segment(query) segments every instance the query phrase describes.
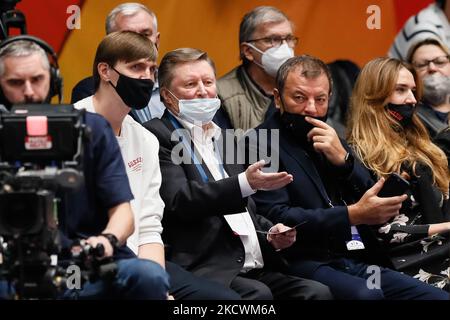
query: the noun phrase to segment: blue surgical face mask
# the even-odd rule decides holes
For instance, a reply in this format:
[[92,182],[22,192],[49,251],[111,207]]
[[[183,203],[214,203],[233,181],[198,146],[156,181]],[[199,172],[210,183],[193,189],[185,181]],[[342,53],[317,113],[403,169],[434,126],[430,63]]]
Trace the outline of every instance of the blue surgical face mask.
[[203,125],[211,122],[218,109],[220,108],[221,101],[217,98],[200,98],[187,100],[185,99],[180,99],[167,89],[168,92],[178,100],[179,113],[179,117],[193,124],[201,123]]

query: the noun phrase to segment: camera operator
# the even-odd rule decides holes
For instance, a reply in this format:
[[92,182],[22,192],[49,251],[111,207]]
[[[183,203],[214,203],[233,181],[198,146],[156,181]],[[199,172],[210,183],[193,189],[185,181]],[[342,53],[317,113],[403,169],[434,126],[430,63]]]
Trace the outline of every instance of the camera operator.
[[[134,220],[130,202],[133,198],[117,140],[108,122],[102,116],[86,112],[85,123],[90,129],[90,139],[84,143],[83,175],[84,179],[82,186],[77,190],[63,194],[58,207],[58,219],[62,248],[69,248],[76,239],[85,239],[93,248],[102,243],[104,250],[104,257],[113,257],[117,265],[117,272],[114,278],[108,282],[104,280],[84,283],[81,289],[66,290],[62,293],[61,298],[84,298],[89,299],[102,297],[136,299],[165,299],[168,291],[168,276],[159,264],[149,260],[139,259],[125,245],[127,238],[134,232]],[[2,47],[0,51],[0,88],[2,92],[0,102],[9,108],[12,104],[48,101],[51,96],[51,68],[47,55],[40,45],[33,41],[19,40]],[[5,297],[7,288],[4,280],[0,284],[0,296]],[[59,256],[60,262],[67,257]]]

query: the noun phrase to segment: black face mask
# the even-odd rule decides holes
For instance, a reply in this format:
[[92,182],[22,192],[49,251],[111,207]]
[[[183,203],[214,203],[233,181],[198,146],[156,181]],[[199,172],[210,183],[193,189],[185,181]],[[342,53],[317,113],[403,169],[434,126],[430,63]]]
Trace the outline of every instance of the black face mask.
[[[284,126],[299,142],[303,143],[307,143],[307,135],[310,130],[314,128],[314,126],[305,120],[306,116],[297,114],[290,113],[285,111],[281,115],[281,120]],[[322,117],[314,117],[308,116],[308,117],[317,119],[325,122],[327,119],[326,115]]]
[[124,75],[119,72],[114,68],[111,68],[119,74],[119,78],[115,87],[110,80],[109,82],[113,87],[126,105],[131,108],[139,110],[145,108],[148,104],[150,100],[154,83],[151,79],[146,79],[132,78]]
[[401,104],[401,105],[389,103],[386,107],[390,115],[404,127],[410,125],[412,121],[412,117],[415,111],[415,108],[413,104]]

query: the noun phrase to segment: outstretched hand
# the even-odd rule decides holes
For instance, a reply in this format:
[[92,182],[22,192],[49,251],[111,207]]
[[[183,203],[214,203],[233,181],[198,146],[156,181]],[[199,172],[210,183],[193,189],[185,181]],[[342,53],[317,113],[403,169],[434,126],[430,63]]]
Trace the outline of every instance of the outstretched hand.
[[249,166],[245,172],[248,181],[250,186],[254,190],[273,190],[281,188],[293,181],[293,176],[287,172],[271,173],[266,173],[261,170],[265,164],[265,160],[261,160]]

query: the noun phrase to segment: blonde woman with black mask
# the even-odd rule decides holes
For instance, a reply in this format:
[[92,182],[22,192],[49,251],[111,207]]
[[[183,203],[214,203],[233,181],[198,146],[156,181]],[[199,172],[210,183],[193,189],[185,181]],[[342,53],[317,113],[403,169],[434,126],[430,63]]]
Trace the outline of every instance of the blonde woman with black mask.
[[449,286],[449,243],[450,224],[448,207],[449,175],[446,156],[437,146],[432,143],[425,128],[415,113],[415,106],[421,95],[421,84],[414,69],[401,61],[390,58],[379,58],[369,62],[361,71],[353,92],[348,127],[348,140],[354,149],[355,153],[376,178],[387,177],[392,173],[398,173],[410,182],[410,186],[407,192],[408,198],[404,201],[400,214],[386,224],[375,227],[374,231],[382,243],[395,268],[423,281],[448,290]]

